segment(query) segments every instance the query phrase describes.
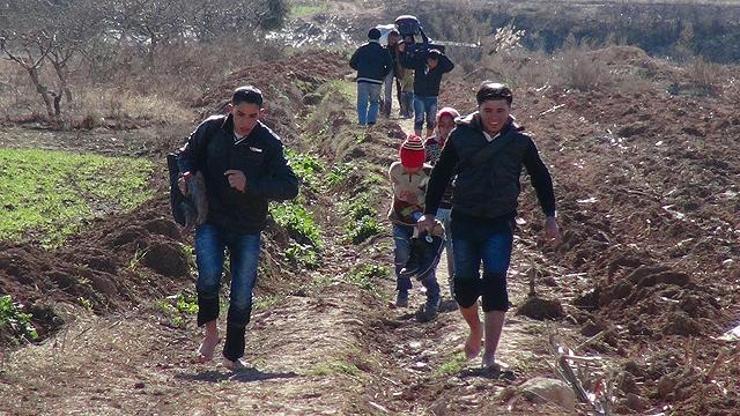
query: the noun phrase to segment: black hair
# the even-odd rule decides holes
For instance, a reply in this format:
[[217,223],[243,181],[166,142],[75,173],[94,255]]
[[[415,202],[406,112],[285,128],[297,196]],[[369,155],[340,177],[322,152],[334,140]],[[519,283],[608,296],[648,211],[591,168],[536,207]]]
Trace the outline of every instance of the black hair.
[[368,38],[371,40],[376,40],[380,39],[381,35],[381,31],[376,28],[371,28],[368,33]]
[[480,86],[476,94],[476,100],[478,105],[480,105],[484,102],[490,100],[506,100],[509,105],[511,105],[513,100],[513,95],[511,90],[507,85],[491,81],[484,81]]
[[250,85],[246,85],[238,88],[234,90],[232,97],[231,103],[236,106],[243,103],[255,104],[261,108],[263,103],[263,96],[261,91],[255,87]]
[[442,54],[442,52],[437,49],[430,49],[428,53],[427,57],[432,59],[437,61]]

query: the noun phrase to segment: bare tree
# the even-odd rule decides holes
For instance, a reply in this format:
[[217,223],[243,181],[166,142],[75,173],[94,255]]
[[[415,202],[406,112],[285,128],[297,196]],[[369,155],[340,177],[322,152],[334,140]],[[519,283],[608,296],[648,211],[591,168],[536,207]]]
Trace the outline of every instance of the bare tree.
[[[94,0],[75,0],[61,1],[29,0],[5,3],[0,10],[0,18],[4,28],[0,33],[0,50],[5,58],[17,64],[25,70],[36,90],[44,102],[48,116],[57,121],[61,113],[61,102],[64,97],[71,103],[73,96],[69,84],[69,72],[68,67],[73,57],[78,54],[89,40],[100,34],[103,20]],[[50,88],[54,82],[42,76],[42,69],[46,62],[50,63],[57,79],[55,89]]]
[[122,41],[130,41],[145,51],[148,66],[154,69],[156,62],[156,53],[160,45],[168,44],[175,40],[180,39],[185,31],[185,12],[188,8],[188,0],[122,0],[120,1],[109,1],[108,6],[111,13],[111,20]]
[[57,119],[60,113],[60,104],[61,96],[48,88],[47,84],[42,81],[39,71],[43,65],[46,58],[54,47],[54,40],[49,34],[42,30],[23,32],[9,31],[5,30],[0,36],[0,50],[5,54],[6,58],[22,67],[27,73],[31,81],[45,103],[47,113],[50,118]]
[[69,65],[73,57],[81,53],[94,38],[101,36],[104,32],[104,24],[105,20],[104,11],[95,0],[77,0],[66,4],[61,3],[51,8],[52,16],[46,16],[48,30],[53,30],[55,42],[47,58],[52,65],[59,82],[59,88],[65,95],[68,102],[73,101],[73,96],[69,86]]

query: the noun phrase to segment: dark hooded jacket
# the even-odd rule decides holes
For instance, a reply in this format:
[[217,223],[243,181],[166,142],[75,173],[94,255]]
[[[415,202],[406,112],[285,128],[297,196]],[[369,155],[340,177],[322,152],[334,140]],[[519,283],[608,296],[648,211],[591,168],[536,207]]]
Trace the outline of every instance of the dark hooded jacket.
[[[178,153],[178,165],[181,172],[203,172],[208,202],[208,216],[206,222],[230,231],[246,234],[256,233],[263,229],[266,221],[269,200],[287,200],[295,198],[298,193],[298,180],[283,155],[283,146],[279,137],[270,129],[259,121],[249,135],[235,142],[232,115],[211,117],[202,122],[191,135],[187,143]],[[244,172],[247,182],[245,192],[240,192],[230,186],[224,173],[231,168]]]
[[380,45],[377,41],[371,41],[356,50],[353,54],[350,60],[350,67],[357,71],[357,77],[355,81],[376,84],[382,84],[386,75],[392,71],[394,63],[389,50]]
[[407,54],[401,54],[401,63],[405,68],[414,69],[414,94],[423,97],[437,97],[440,91],[440,87],[443,75],[454,69],[454,64],[448,57],[443,54],[439,55],[438,64],[434,69],[430,70],[427,65],[427,59],[428,53],[421,53],[411,57]]
[[[520,189],[520,178],[522,166],[527,169],[544,213],[548,216],[555,215],[555,200],[551,177],[531,137],[521,131],[524,129],[517,125],[512,118],[491,143],[484,136],[478,112],[456,120],[456,127],[450,135],[432,172],[426,196],[425,213],[436,214],[440,202],[451,177],[456,174],[452,202],[453,218],[457,213],[469,217],[493,220],[500,219],[511,220],[516,214]],[[474,156],[484,151],[486,147],[504,138],[506,144],[483,163],[473,163]]]

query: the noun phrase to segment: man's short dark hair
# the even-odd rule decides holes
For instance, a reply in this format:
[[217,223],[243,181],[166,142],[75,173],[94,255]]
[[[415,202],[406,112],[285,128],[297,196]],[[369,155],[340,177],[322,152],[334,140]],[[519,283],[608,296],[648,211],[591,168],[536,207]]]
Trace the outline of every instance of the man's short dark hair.
[[246,85],[238,88],[234,90],[232,97],[232,104],[236,106],[243,103],[255,104],[261,108],[263,103],[263,96],[261,91],[255,87],[250,85]]
[[381,33],[379,29],[375,28],[371,28],[368,33],[368,38],[371,40],[376,40],[380,39],[381,35]]
[[477,105],[480,105],[484,102],[490,100],[506,100],[509,105],[511,105],[513,100],[512,90],[507,85],[491,81],[484,81],[480,86],[476,94]]
[[437,61],[442,54],[442,52],[437,49],[430,49],[428,53],[427,57],[432,59]]

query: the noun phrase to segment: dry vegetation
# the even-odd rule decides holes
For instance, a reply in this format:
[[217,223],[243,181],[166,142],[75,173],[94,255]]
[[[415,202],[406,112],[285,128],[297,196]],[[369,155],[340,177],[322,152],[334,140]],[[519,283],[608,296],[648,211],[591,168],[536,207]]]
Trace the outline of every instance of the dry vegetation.
[[[272,210],[246,356],[255,368],[237,375],[190,361],[200,333],[193,326],[192,243],[168,217],[162,178],[152,180],[158,196],[134,211],[91,220],[63,246],[51,251],[25,242],[0,242],[0,282],[23,308],[0,296],[0,318],[13,324],[0,329],[0,340],[31,340],[29,324],[37,326],[40,342],[0,357],[0,413],[21,414],[96,412],[103,414],[239,414],[245,411],[269,414],[594,414],[588,398],[569,413],[552,403],[532,404],[517,389],[535,375],[554,377],[563,362],[575,368],[585,390],[615,413],[733,416],[738,400],[738,347],[718,338],[739,315],[737,218],[739,68],[693,53],[705,42],[703,25],[712,9],[697,8],[695,24],[676,31],[675,19],[689,12],[679,8],[654,30],[673,37],[649,53],[635,43],[631,26],[604,25],[618,32],[600,33],[590,20],[605,10],[637,13],[636,2],[551,1],[543,8],[540,2],[386,2],[387,16],[356,16],[361,22],[415,10],[436,39],[481,42],[481,49],[448,49],[458,67],[445,81],[440,102],[464,111],[473,110],[473,90],[482,79],[503,80],[515,86],[515,114],[534,136],[555,177],[565,243],[555,250],[540,244],[541,218],[527,183],[510,277],[514,306],[528,305],[529,277],[543,299],[563,302],[556,323],[510,315],[502,342],[501,359],[513,366],[509,374],[491,375],[464,361],[458,351],[466,333],[453,304],[434,323],[418,324],[411,310],[389,310],[392,239],[383,215],[387,207],[386,171],[404,134],[404,120],[384,120],[371,130],[354,125],[353,92],[344,55],[322,51],[294,51],[261,40],[262,31],[219,34],[205,29],[197,40],[169,35],[153,45],[134,36],[114,46],[99,38],[76,51],[69,61],[68,98],[50,61],[39,67],[40,80],[62,96],[60,114],[51,113],[26,71],[16,62],[0,59],[0,142],[20,145],[3,137],[18,136],[36,146],[39,126],[57,129],[50,137],[62,148],[99,152],[112,134],[136,145],[112,149],[123,154],[157,158],[177,144],[197,120],[219,109],[235,85],[254,83],[268,94],[267,123],[282,136],[303,186],[299,200]],[[585,10],[569,31],[570,20],[551,25],[551,4]],[[332,2],[303,1],[295,16],[331,14]],[[557,345],[589,358],[580,365],[562,358]],[[664,2],[651,2],[639,25],[653,20]],[[551,38],[522,27],[553,27]],[[360,3],[341,1],[357,14],[364,9]],[[733,31],[724,47],[732,51]],[[195,5],[230,3],[202,0]],[[482,4],[486,13],[470,13]]]
[[110,2],[82,1],[71,4],[39,1],[9,2],[0,5],[0,53],[2,59],[0,75],[0,122],[42,121],[63,128],[92,127],[114,123],[126,128],[193,120],[185,111],[172,108],[176,106],[187,108],[202,92],[231,72],[252,61],[280,58],[282,51],[264,44],[262,32],[280,25],[288,10],[284,2],[248,1],[236,6],[220,0],[183,1],[179,0]]

